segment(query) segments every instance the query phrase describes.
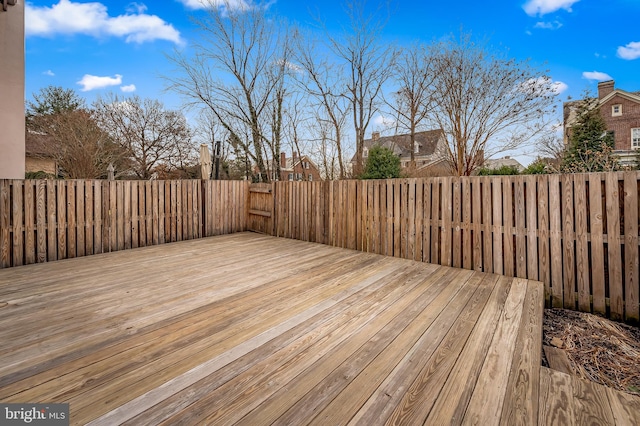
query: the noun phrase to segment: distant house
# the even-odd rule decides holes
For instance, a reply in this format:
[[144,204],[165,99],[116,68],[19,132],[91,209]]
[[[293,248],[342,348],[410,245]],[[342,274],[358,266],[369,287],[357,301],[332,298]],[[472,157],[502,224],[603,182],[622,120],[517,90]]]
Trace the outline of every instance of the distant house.
[[524,171],[524,166],[520,162],[513,158],[509,156],[505,156],[505,157],[497,159],[489,159],[485,160],[482,167],[489,169],[497,169],[506,166],[510,167],[514,167],[520,172]]
[[49,175],[57,176],[58,172],[58,167],[56,159],[52,151],[53,142],[50,136],[43,134],[27,131],[25,137],[25,173],[30,173],[43,172]]
[[[293,157],[287,157],[285,152],[281,152],[279,161],[280,165],[280,175],[278,180],[285,181],[318,181],[322,180],[320,172],[316,164],[306,155],[298,155],[294,152]],[[271,160],[267,166],[271,179],[276,180],[275,172],[276,173],[275,160]]]
[[[599,108],[608,130],[613,133],[615,143],[614,152],[620,159],[622,164],[634,162],[637,152],[640,147],[640,92],[629,92],[615,88],[615,82],[612,80],[598,83],[598,97],[591,103],[590,108]],[[565,145],[569,143],[571,128],[576,123],[578,106],[585,100],[565,102],[563,109],[564,115],[564,141]]]
[[[446,141],[442,129],[418,132],[415,135],[415,143],[411,144],[411,138],[409,134],[405,134],[389,136],[380,136],[380,132],[373,132],[371,138],[364,141],[363,154],[363,161],[366,161],[370,149],[376,146],[386,147],[399,156],[402,168],[406,171],[411,170],[411,175],[435,175],[450,174],[450,168],[444,159],[445,147]],[[415,163],[413,168],[411,164],[411,158],[413,152]],[[351,164],[355,164],[356,159],[355,156],[351,159]]]

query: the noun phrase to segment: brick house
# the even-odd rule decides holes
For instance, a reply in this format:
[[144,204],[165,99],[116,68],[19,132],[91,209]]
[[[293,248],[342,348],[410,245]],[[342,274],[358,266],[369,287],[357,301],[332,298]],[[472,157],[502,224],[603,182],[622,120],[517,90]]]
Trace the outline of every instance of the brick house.
[[[380,136],[380,132],[373,132],[371,139],[364,139],[363,156],[363,160],[366,162],[369,150],[375,146],[380,146],[388,148],[400,158],[401,167],[404,173],[413,177],[430,176],[438,176],[451,174],[450,166],[444,159],[445,147],[446,141],[442,129],[433,130],[418,132],[415,135],[415,142],[413,148],[411,145],[411,139],[409,134],[405,134],[389,136]],[[411,160],[412,150],[415,162],[415,167],[411,167]],[[355,156],[351,159],[351,163],[355,164]]]
[[323,179],[317,166],[308,156],[304,155],[299,156],[294,153],[293,158],[287,158],[286,153],[282,152],[280,155],[280,181],[318,181]]
[[[625,164],[635,160],[636,150],[640,149],[640,92],[629,92],[614,88],[615,82],[612,80],[598,83],[598,95],[589,108],[599,108],[608,130],[613,133],[615,142],[614,151],[620,158],[621,163]],[[566,102],[563,109],[564,115],[564,144],[568,145],[571,127],[575,121],[577,107],[581,101]]]

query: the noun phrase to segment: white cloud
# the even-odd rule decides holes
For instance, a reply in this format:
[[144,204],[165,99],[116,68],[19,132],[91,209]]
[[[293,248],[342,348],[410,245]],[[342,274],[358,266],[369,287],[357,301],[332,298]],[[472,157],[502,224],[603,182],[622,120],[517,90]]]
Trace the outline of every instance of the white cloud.
[[141,14],[145,12],[148,8],[145,4],[133,2],[128,5],[126,9],[127,12],[130,13],[135,14],[133,13]]
[[183,4],[190,9],[203,9],[207,8],[211,6],[230,9],[235,10],[244,10],[249,9],[252,5],[250,0],[178,0]]
[[33,6],[27,2],[26,9],[25,32],[27,36],[51,36],[57,34],[82,34],[97,37],[112,36],[123,37],[128,42],[141,43],[158,39],[170,41],[179,44],[184,44],[180,34],[173,26],[155,15],[149,15],[142,13],[147,9],[144,5],[133,3],[129,6],[126,14],[113,17],[108,14],[107,7],[101,3],[96,2],[84,3],[75,3],[69,0],[59,0],[59,2],[50,7],[42,6]]
[[523,6],[524,11],[530,16],[541,16],[550,13],[554,12],[560,9],[564,9],[571,12],[571,6],[581,0],[528,0]]
[[129,84],[131,85],[122,86],[119,88],[123,91],[122,92],[128,93],[129,92],[133,92],[136,90],[136,86],[133,84]]
[[524,93],[532,94],[536,96],[542,96],[550,94],[556,95],[560,94],[568,89],[568,85],[566,83],[559,81],[553,81],[549,76],[540,76],[540,77],[528,79],[527,81],[520,83],[517,87],[518,90]]
[[582,77],[589,80],[593,80],[601,82],[601,81],[605,81],[612,80],[612,77],[605,73],[597,71],[593,71],[591,72],[584,72],[582,73]]
[[122,85],[122,76],[117,73],[114,77],[104,76],[96,76],[85,74],[82,79],[76,83],[82,86],[81,92],[112,86]]
[[556,81],[551,84],[551,88],[552,92],[556,94],[560,94],[564,92],[568,89],[568,85],[565,83],[560,81]]
[[556,20],[557,21],[549,22],[537,22],[534,26],[534,28],[555,30],[560,28],[564,25],[562,23]]
[[395,126],[396,122],[393,118],[389,117],[386,117],[382,115],[378,115],[373,118],[373,123],[376,128],[389,128]]
[[52,70],[48,70],[42,73],[44,75],[51,76],[55,76],[55,74]]
[[620,46],[617,50],[617,54],[620,58],[628,60],[632,60],[640,58],[640,42],[631,42],[624,46]]

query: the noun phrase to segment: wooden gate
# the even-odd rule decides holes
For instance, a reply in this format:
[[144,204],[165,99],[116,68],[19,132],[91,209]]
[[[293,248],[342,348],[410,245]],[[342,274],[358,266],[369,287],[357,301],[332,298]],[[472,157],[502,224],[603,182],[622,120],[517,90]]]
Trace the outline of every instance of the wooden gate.
[[273,235],[274,213],[274,202],[273,185],[269,183],[255,183],[250,185],[249,191],[248,228],[251,231],[262,233],[269,235]]

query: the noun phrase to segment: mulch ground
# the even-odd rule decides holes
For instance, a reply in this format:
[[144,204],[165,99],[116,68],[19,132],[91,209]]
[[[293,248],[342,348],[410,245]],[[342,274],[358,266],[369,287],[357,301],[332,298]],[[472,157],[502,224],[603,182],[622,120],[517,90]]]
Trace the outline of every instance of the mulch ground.
[[[640,395],[640,328],[618,323],[595,315],[560,309],[546,309],[543,324],[543,344],[558,347],[564,350],[570,361],[576,375],[619,390],[636,395]],[[543,364],[547,363],[543,353]]]

